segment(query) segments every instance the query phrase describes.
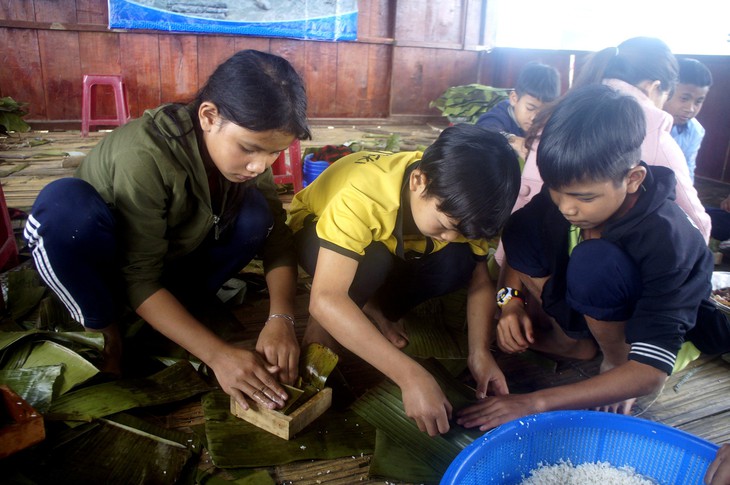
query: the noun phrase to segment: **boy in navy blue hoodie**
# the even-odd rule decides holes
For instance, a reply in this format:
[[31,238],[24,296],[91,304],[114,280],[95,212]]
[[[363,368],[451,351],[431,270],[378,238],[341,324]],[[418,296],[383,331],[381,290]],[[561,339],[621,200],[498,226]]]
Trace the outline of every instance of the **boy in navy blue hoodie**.
[[660,391],[666,379],[687,354],[727,352],[730,339],[727,318],[709,301],[713,259],[699,231],[674,201],[675,177],[670,169],[645,165],[640,159],[646,121],[638,102],[601,84],[576,88],[554,107],[542,134],[537,153],[537,164],[544,182],[543,190],[526,206],[513,214],[503,232],[507,266],[506,285],[496,295],[501,314],[496,333],[499,347],[510,354],[530,348],[556,355],[585,359],[592,358],[598,349],[604,354],[599,374],[584,381],[523,394],[488,397],[479,403],[461,411],[458,422],[467,427],[480,426],[482,431],[528,414],[563,409],[595,408],[606,411],[628,414],[636,398]]
[[529,62],[520,72],[514,89],[510,94],[508,99],[501,102],[478,119],[476,124],[488,130],[500,132],[506,136],[510,143],[520,156],[524,159],[527,153],[524,143],[526,133],[531,126],[534,118],[543,105],[554,101],[560,94],[560,74],[554,67],[536,62]]

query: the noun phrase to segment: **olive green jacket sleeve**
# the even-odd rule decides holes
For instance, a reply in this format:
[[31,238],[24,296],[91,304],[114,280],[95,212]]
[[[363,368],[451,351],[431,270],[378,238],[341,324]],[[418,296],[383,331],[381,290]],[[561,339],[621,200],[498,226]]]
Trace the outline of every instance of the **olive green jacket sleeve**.
[[266,272],[281,266],[291,266],[296,267],[297,263],[291,230],[286,223],[287,214],[279,197],[271,168],[269,168],[255,179],[258,188],[266,198],[274,219],[274,223],[261,254]]

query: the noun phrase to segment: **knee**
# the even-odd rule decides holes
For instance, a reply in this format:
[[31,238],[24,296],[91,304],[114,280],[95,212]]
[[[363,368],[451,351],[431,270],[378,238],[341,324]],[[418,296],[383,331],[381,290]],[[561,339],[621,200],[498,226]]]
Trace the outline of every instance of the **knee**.
[[247,192],[236,222],[238,230],[252,238],[257,237],[265,239],[273,225],[274,221],[269,207],[264,196],[258,190],[251,188]]
[[42,237],[60,244],[66,241],[75,245],[88,239],[97,239],[105,234],[113,234],[114,226],[114,219],[109,208],[93,186],[83,180],[75,178],[63,178],[55,181],[47,185],[39,194],[33,207],[27,225],[26,236],[29,240],[31,236]]
[[620,248],[612,243],[598,239],[583,242],[573,250],[567,270],[567,299],[574,309],[599,320],[614,321],[625,320],[641,292],[641,277],[635,262]]

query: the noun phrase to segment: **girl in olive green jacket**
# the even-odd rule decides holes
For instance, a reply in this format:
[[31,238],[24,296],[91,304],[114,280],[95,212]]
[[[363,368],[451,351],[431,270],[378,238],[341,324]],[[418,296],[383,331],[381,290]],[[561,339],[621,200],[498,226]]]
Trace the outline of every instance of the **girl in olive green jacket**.
[[[292,383],[298,373],[299,346],[294,332],[292,315],[296,281],[296,265],[291,236],[269,167],[294,139],[311,138],[306,119],[306,96],[302,80],[285,59],[249,49],[237,53],[218,67],[190,105],[168,104],[152,110],[108,134],[86,157],[75,177],[54,181],[40,192],[24,230],[37,267],[45,281],[64,303],[73,317],[87,329],[105,333],[109,370],[117,370],[121,347],[117,323],[125,307],[130,307],[154,328],[205,362],[214,372],[221,387],[247,409],[244,394],[269,408],[281,407],[287,396],[279,382]],[[238,348],[220,338],[192,315],[187,308],[194,295],[214,295],[221,285],[249,262],[257,254],[262,254],[271,301],[269,317],[258,339],[255,352]]]

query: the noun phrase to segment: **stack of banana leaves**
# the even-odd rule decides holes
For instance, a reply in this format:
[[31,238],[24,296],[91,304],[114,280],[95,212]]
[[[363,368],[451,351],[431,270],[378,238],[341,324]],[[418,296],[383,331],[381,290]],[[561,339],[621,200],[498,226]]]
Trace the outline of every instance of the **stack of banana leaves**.
[[[437,483],[455,455],[480,434],[454,426],[447,435],[431,438],[418,430],[414,422],[405,416],[399,389],[387,380],[358,396],[352,395],[345,374],[334,368],[337,358],[329,349],[310,347],[302,353],[301,380],[289,394],[300,398],[284,412],[290,412],[327,383],[335,393],[332,408],[290,440],[284,440],[230,414],[230,398],[219,389],[203,364],[177,347],[150,346],[150,328],[140,320],[126,326],[125,355],[132,353],[135,365],[120,378],[99,371],[104,341],[100,334],[82,331],[31,268],[8,272],[6,306],[0,329],[0,384],[10,388],[43,416],[46,437],[44,441],[0,459],[7,483],[203,483],[274,484],[274,467],[304,460],[320,460],[371,455],[370,475],[414,483]],[[456,409],[470,402],[475,392],[454,377],[465,370],[464,294],[423,304],[407,318],[410,343],[405,351],[425,364],[438,379]],[[181,425],[169,416],[191,408],[193,417]],[[0,431],[9,423],[1,421]]]
[[490,110],[500,102],[508,98],[511,89],[493,87],[475,83],[466,85],[449,87],[440,97],[430,103],[429,107],[439,109],[443,116],[447,117],[451,123],[465,122],[474,124],[481,115]]

